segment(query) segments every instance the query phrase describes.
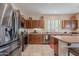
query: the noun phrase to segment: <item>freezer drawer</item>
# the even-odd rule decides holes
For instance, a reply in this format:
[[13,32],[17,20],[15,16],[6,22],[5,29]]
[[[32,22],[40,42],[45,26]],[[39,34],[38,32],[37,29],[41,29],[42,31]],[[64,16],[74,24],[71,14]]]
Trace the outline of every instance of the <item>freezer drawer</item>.
[[[20,55],[20,53],[21,51],[19,50],[20,49],[20,44],[19,44],[19,41],[18,40],[11,42],[7,44],[2,46],[0,46],[0,56],[5,56],[8,55],[8,56],[13,55],[14,56],[13,54],[14,54],[15,51],[17,52],[15,54]],[[18,51],[19,51],[19,52]],[[17,53],[18,53],[18,54]]]

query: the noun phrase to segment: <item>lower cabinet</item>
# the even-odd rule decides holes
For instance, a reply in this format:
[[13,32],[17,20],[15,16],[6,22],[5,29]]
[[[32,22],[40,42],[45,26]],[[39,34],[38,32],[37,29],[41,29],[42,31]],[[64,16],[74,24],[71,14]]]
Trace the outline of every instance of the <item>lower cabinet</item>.
[[50,36],[50,40],[49,43],[50,43],[54,50],[54,55],[57,56],[58,56],[58,39],[52,36]]
[[43,35],[41,34],[29,34],[28,37],[28,43],[31,44],[42,44],[43,42]]
[[[45,36],[44,34],[29,34],[28,37],[28,44],[44,44]],[[48,45],[49,43],[52,47],[53,46],[54,51],[54,55],[57,56],[58,56],[58,39],[54,37],[53,37],[51,34],[49,39],[48,37]],[[45,43],[46,43],[46,42],[45,41]]]

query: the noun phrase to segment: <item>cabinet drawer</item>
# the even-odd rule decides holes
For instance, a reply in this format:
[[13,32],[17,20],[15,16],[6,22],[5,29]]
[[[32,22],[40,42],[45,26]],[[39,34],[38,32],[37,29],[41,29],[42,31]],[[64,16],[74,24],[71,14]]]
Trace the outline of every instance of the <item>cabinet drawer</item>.
[[43,35],[29,35],[29,44],[42,44],[43,40]]
[[55,41],[53,37],[50,37],[50,41],[49,42],[50,44],[54,44],[55,42],[53,41]]

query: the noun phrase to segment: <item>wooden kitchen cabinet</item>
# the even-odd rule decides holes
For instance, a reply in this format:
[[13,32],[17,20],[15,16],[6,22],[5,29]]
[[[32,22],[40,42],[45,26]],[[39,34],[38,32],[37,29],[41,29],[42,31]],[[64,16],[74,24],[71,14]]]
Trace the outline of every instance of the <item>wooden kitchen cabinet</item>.
[[38,28],[44,28],[44,20],[38,20]]
[[65,28],[64,24],[64,20],[62,20],[61,23],[61,28],[64,29]]
[[30,28],[28,29],[33,28],[44,28],[44,21],[42,16],[39,20],[37,20],[27,19],[27,20],[23,17],[25,16],[21,16],[21,27],[26,28]]
[[24,22],[21,21],[21,27],[24,28]]
[[76,20],[76,15],[74,15],[70,17],[70,20]]
[[28,37],[28,43],[31,44],[42,44],[43,42],[43,35],[41,34],[29,34]]
[[32,28],[32,20],[26,20],[25,23],[25,28]]
[[44,28],[44,20],[26,20],[26,24],[25,27],[28,28]]
[[[76,30],[78,27],[78,20],[62,20],[62,24],[61,24],[63,29],[68,29],[66,28],[68,24],[70,26],[71,26],[72,31],[73,30]],[[74,25],[74,29],[73,26],[72,25]]]
[[38,28],[38,20],[32,20],[32,23],[31,24],[32,28]]
[[50,41],[49,42],[50,44],[54,44],[55,42],[54,43],[54,38],[50,36]]
[[25,20],[23,16],[21,16],[21,27],[24,28],[25,26]]
[[58,39],[54,37],[51,35],[50,34],[50,39],[49,44],[51,44],[51,46],[54,50],[54,56],[58,56]]
[[72,25],[73,23],[75,27],[71,30],[76,30],[78,27],[78,20],[73,20],[72,23]]
[[70,20],[62,20],[62,28],[65,29],[66,25],[69,24]]

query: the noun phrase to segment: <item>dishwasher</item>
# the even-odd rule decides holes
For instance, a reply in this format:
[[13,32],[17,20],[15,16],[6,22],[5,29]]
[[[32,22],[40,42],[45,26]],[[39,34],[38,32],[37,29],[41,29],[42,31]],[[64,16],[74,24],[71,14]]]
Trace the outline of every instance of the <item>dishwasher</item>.
[[44,41],[43,39],[44,44],[49,44],[50,39],[50,35],[49,34],[45,34],[44,37]]

